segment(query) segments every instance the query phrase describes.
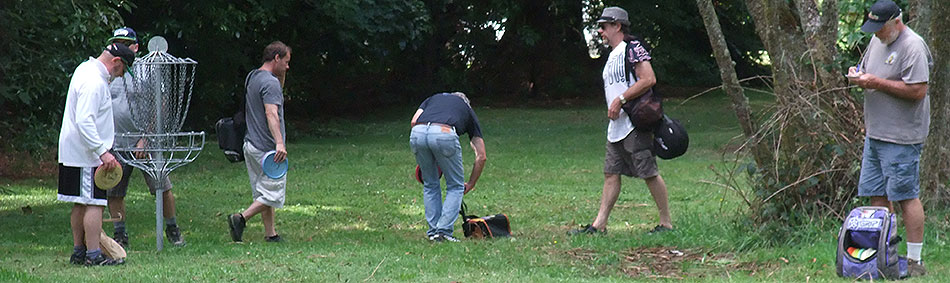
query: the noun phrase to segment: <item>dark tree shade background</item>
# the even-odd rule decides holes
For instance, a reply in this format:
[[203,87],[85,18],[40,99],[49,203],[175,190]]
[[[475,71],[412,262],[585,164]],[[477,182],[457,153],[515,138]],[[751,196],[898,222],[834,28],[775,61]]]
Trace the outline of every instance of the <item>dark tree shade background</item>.
[[[244,78],[249,70],[259,67],[262,47],[274,40],[284,41],[294,50],[286,87],[288,118],[302,131],[319,127],[319,120],[353,118],[395,105],[413,105],[434,92],[450,90],[466,91],[478,105],[527,105],[564,100],[600,101],[602,95],[600,76],[604,58],[591,58],[588,45],[605,55],[606,50],[595,33],[590,43],[586,37],[597,30],[594,21],[605,6],[622,6],[630,12],[633,32],[653,44],[654,65],[660,84],[668,86],[718,86],[718,74],[694,0],[642,0],[608,1],[589,0],[481,1],[425,0],[305,0],[283,1],[246,0],[162,1],[114,0],[0,0],[0,151],[46,152],[55,146],[62,117],[63,102],[71,73],[86,57],[98,55],[114,27],[132,26],[145,40],[158,34],[169,40],[171,55],[193,58],[199,62],[186,129],[211,131],[215,120],[232,114],[239,105],[234,95],[242,95]],[[737,1],[720,1],[715,4],[741,78],[768,71],[753,60],[763,48],[755,35],[747,10]]]

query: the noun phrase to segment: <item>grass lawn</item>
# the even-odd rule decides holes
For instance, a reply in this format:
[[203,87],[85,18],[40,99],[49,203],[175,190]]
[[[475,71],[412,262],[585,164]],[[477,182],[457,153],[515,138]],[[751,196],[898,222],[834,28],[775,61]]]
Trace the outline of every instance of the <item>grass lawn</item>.
[[[142,179],[136,172],[127,201],[131,245],[125,266],[85,268],[68,264],[71,247],[69,216],[71,204],[55,201],[56,177],[13,181],[0,179],[0,185],[15,193],[0,196],[0,281],[109,281],[114,282],[177,281],[388,281],[483,282],[612,281],[680,279],[695,281],[842,282],[833,271],[838,220],[820,221],[799,230],[786,245],[768,245],[743,219],[740,199],[726,190],[700,182],[716,178],[709,166],[721,166],[723,148],[740,132],[724,95],[716,92],[680,105],[678,100],[666,101],[667,113],[684,122],[692,138],[690,151],[682,158],[658,163],[668,186],[675,231],[654,236],[644,233],[658,223],[651,197],[642,180],[622,178],[623,188],[605,236],[568,237],[565,231],[593,221],[602,189],[606,114],[602,104],[519,109],[477,108],[485,136],[489,162],[476,190],[465,197],[472,214],[508,214],[515,237],[495,240],[464,240],[460,243],[429,243],[425,238],[421,186],[409,177],[415,166],[408,144],[408,123],[415,106],[405,106],[372,121],[338,121],[319,125],[321,137],[293,136],[288,150],[291,163],[285,208],[277,211],[277,228],[285,243],[265,243],[259,216],[249,220],[244,243],[231,243],[224,216],[244,209],[251,202],[245,165],[228,163],[213,142],[195,162],[171,173],[178,206],[178,219],[188,246],[154,251],[154,198],[147,193]],[[946,212],[929,212],[924,252],[929,275],[908,282],[949,282],[950,248],[946,247],[949,220]],[[471,169],[472,149],[464,145],[466,169]],[[767,96],[752,99],[757,106],[768,102]],[[111,235],[112,224],[103,225]],[[461,227],[457,224],[456,235],[461,237]]]

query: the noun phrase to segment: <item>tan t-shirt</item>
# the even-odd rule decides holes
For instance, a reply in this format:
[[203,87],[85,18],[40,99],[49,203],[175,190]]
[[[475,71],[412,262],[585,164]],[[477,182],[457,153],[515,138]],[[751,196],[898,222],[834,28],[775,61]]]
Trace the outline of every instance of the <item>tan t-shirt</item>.
[[[865,93],[864,114],[866,133],[869,138],[899,144],[918,144],[924,142],[929,132],[930,116],[930,99],[929,95],[918,101],[913,101],[897,98],[882,91],[867,89]],[[927,83],[933,64],[933,60],[928,47],[923,39],[910,28],[906,28],[894,42],[889,45],[883,44],[877,37],[873,37],[861,62],[861,71],[886,79],[902,81],[907,84]]]

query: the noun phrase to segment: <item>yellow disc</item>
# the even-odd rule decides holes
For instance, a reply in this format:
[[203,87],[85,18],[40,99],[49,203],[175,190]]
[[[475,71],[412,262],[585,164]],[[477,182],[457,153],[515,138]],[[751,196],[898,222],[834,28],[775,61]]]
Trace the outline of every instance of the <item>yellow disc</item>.
[[94,175],[94,180],[95,184],[99,189],[106,190],[112,189],[114,187],[121,181],[123,173],[121,166],[117,166],[110,170],[106,170],[98,167]]

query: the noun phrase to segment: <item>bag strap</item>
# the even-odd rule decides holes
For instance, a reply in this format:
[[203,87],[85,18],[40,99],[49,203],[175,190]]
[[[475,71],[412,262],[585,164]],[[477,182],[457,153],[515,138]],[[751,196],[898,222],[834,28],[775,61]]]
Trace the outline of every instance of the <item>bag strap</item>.
[[467,206],[463,200],[461,203],[460,210],[459,212],[463,219],[463,221],[466,220],[466,216],[467,216],[465,212],[467,207]]
[[244,87],[245,93],[244,98],[245,104],[244,102],[245,111],[246,109],[248,104],[247,99],[247,95],[249,84],[249,80],[251,76],[254,72],[254,70],[253,70],[247,74],[245,81],[245,89]]
[[[628,84],[628,88],[636,82],[631,82],[631,74],[633,74],[633,79],[636,80],[635,69],[634,64],[630,62],[629,55],[633,54],[633,50],[632,41],[637,38],[633,37],[631,38],[625,38],[626,43],[627,43],[625,48],[624,55],[624,68],[625,72],[626,80]],[[626,39],[630,39],[629,41]]]
[[460,207],[459,213],[464,221],[466,221],[470,219],[474,219],[479,217],[475,215],[470,215],[466,214],[467,206],[464,202],[465,201],[462,201]]

